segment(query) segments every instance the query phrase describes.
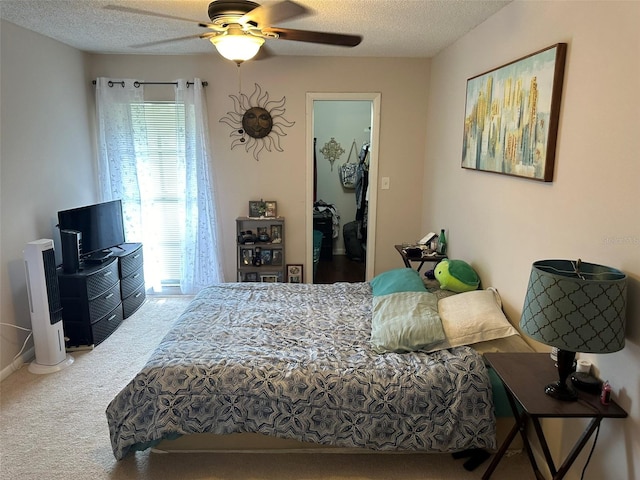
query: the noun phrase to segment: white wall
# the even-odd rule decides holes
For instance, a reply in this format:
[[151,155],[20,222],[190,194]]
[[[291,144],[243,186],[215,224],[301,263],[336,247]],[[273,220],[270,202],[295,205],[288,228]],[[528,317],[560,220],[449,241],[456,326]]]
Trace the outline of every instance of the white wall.
[[[92,159],[90,118],[87,110],[89,86],[84,80],[84,55],[79,51],[3,21],[1,27],[1,157],[0,310],[0,321],[28,328],[31,326],[28,305],[24,265],[22,252],[27,242],[41,238],[53,238],[58,241],[56,228],[58,210],[93,202],[95,193],[94,171]],[[20,349],[26,337],[26,333],[7,326],[0,326],[0,369],[4,376],[11,371],[6,369]],[[26,349],[34,345],[31,340]]]
[[[541,2],[515,1],[433,59],[427,123],[427,148],[425,165],[423,230],[447,227],[450,256],[468,261],[477,269],[485,286],[493,285],[500,291],[508,317],[518,323],[532,261],[547,258],[580,259],[621,269],[628,275],[628,308],[625,350],[612,354],[587,356],[614,387],[616,400],[631,414],[626,420],[604,420],[595,452],[585,479],[632,479],[640,477],[640,382],[636,367],[640,362],[640,218],[638,213],[640,130],[640,2]],[[568,43],[554,182],[545,183],[460,168],[466,79],[559,42]],[[556,451],[565,455],[585,425],[581,420],[547,422]],[[587,455],[583,452],[567,478],[577,478]]]

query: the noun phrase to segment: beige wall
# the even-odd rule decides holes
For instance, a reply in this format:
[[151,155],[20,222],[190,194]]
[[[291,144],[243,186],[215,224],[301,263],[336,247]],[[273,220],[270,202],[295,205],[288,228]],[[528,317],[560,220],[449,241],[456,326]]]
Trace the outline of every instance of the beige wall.
[[[640,33],[640,2],[514,2],[433,59],[429,95],[423,230],[447,227],[450,255],[468,261],[478,270],[485,286],[496,286],[502,295],[506,313],[516,324],[519,319],[532,261],[545,258],[577,258],[618,268],[629,276],[627,343],[623,352],[588,357],[614,386],[617,401],[631,414],[627,420],[605,420],[586,478],[636,479],[640,470],[640,385],[637,369],[640,359],[640,217],[638,212],[640,131]],[[495,174],[466,170],[460,168],[466,79],[558,42],[568,43],[554,182],[548,184]],[[565,455],[585,424],[582,420],[549,422]],[[576,478],[587,457],[583,453],[568,478]]]
[[[304,264],[306,256],[305,193],[306,171],[306,97],[308,92],[380,92],[382,119],[380,128],[379,175],[390,177],[392,188],[378,194],[376,272],[403,265],[392,246],[399,241],[419,238],[421,183],[425,145],[424,125],[429,67],[428,59],[325,58],[275,57],[265,61],[248,62],[240,68],[216,55],[174,56],[87,55],[27,30],[2,22],[2,262],[2,321],[27,327],[30,323],[21,250],[26,242],[42,237],[52,238],[57,210],[100,200],[95,183],[93,143],[93,123],[94,107],[92,80],[99,76],[134,78],[150,81],[162,81],[198,77],[208,81],[207,94],[216,192],[221,212],[224,270],[227,280],[235,280],[235,217],[246,214],[249,200],[262,198],[277,200],[280,214],[286,217],[287,262]],[[251,94],[257,82],[273,101],[286,97],[284,118],[295,123],[281,140],[284,152],[264,151],[257,162],[241,148],[230,149],[230,127],[218,121],[234,108],[230,95],[237,95],[240,80],[243,93]],[[0,368],[3,374],[11,373],[8,366],[21,347],[25,334],[4,328],[0,338],[2,354]],[[155,99],[173,95],[169,88],[148,86],[147,93]]]
[[[286,217],[287,263],[305,263],[306,241],[305,224],[306,138],[306,92],[381,92],[381,115],[379,161],[379,176],[390,176],[392,189],[379,191],[378,198],[376,272],[403,265],[394,248],[394,244],[407,239],[417,239],[420,235],[420,216],[421,182],[425,144],[424,124],[429,66],[429,59],[331,58],[274,57],[266,61],[249,62],[239,68],[212,53],[211,55],[170,57],[158,56],[95,55],[90,58],[88,80],[100,76],[139,78],[151,81],[197,76],[209,82],[206,92],[209,109],[209,124],[212,142],[214,177],[221,214],[226,280],[235,279],[235,217],[246,214],[248,201],[262,198],[278,201],[278,214]],[[230,127],[218,121],[234,108],[230,95],[237,95],[239,80],[244,94],[252,94],[257,82],[273,101],[286,97],[284,117],[295,125],[285,129],[281,142],[284,152],[262,152],[257,162],[239,146],[231,151]]]
[[[0,285],[0,321],[27,328],[31,326],[26,288],[25,273],[22,251],[27,242],[42,238],[53,238],[58,210],[92,202],[95,194],[95,187],[88,105],[88,95],[91,91],[85,81],[85,55],[74,49],[3,21],[1,25],[1,129],[0,176],[1,180]],[[22,346],[27,333],[2,325],[0,329],[0,369],[3,375],[12,371],[7,368]],[[26,351],[34,346],[31,339]]]

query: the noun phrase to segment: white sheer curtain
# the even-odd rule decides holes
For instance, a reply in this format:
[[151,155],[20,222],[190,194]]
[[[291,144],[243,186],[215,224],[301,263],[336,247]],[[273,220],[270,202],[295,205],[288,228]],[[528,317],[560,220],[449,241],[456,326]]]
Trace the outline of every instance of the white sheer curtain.
[[[162,222],[157,221],[158,209],[153,202],[151,192],[153,188],[150,182],[147,149],[147,135],[144,118],[144,86],[133,79],[116,80],[98,77],[96,84],[96,104],[98,132],[99,183],[103,200],[122,198],[125,223],[125,233],[128,241],[139,241],[144,244],[145,260],[145,282],[156,291],[161,291],[161,270],[157,241],[161,237],[155,229],[162,228]],[[198,78],[187,87],[187,80],[178,80],[176,90],[176,108],[185,108],[185,130],[179,133],[184,136],[184,151],[176,151],[181,169],[178,175],[185,196],[182,200],[182,216],[186,222],[182,242],[182,276],[180,283],[182,293],[192,294],[209,284],[224,281],[219,260],[219,249],[213,187],[209,172],[210,158],[207,119],[202,83]]]
[[213,184],[210,177],[210,167],[211,157],[207,114],[205,96],[201,80],[197,78],[189,85],[186,80],[181,79],[177,81],[176,94],[176,104],[184,105],[185,111],[185,199],[185,229],[183,247],[181,289],[184,293],[193,293],[210,284],[224,281],[219,255],[219,238],[217,216],[214,204],[215,194]]

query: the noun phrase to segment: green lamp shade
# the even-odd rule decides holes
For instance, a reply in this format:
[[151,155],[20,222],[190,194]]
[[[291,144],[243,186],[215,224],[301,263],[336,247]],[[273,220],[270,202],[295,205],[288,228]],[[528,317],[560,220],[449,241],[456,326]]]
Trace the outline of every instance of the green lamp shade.
[[608,267],[578,261],[564,260],[541,260],[533,263],[520,323],[521,330],[534,339],[547,345],[571,352],[596,353],[608,353],[622,350],[625,342],[626,276],[621,271]]

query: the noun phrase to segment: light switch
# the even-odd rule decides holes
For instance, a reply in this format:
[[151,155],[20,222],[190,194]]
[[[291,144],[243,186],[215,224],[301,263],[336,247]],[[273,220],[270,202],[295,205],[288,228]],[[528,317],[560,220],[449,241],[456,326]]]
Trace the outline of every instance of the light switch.
[[382,177],[381,180],[381,189],[386,190],[390,188],[390,178],[388,177]]

